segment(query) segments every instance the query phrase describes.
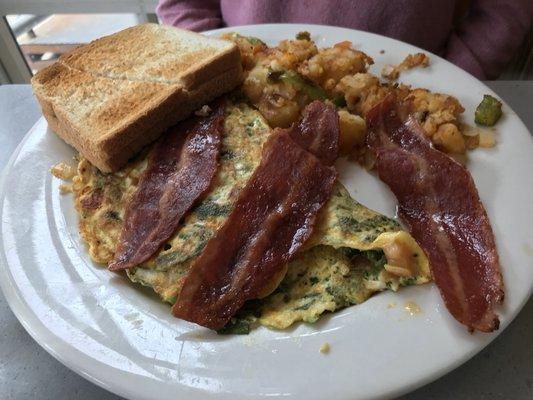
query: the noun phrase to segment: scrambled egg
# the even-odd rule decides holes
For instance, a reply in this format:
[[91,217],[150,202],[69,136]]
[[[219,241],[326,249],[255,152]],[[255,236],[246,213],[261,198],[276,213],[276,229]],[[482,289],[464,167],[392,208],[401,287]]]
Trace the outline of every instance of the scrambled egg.
[[[260,115],[244,104],[227,106],[226,111],[219,166],[210,193],[188,213],[183,224],[156,255],[139,267],[128,270],[128,276],[134,281],[152,287],[166,302],[174,302],[191,262],[199,255],[207,241],[224,222],[239,191],[245,184],[261,160],[262,147],[271,130]],[[86,160],[81,160],[78,167],[78,176],[74,178],[74,189],[76,200],[76,208],[80,214],[80,229],[82,236],[89,244],[89,252],[93,260],[106,265],[112,259],[115,247],[120,235],[123,215],[127,200],[136,189],[140,175],[147,166],[146,153],[129,164],[118,173],[103,175]],[[86,199],[99,191],[103,194],[102,204],[98,210],[87,209],[83,204]]]
[[363,302],[376,292],[388,289],[395,290],[402,286],[427,283],[431,278],[428,261],[425,255],[411,236],[400,228],[396,221],[366,208],[350,197],[345,188],[338,182],[334,193],[322,212],[316,229],[306,246],[289,264],[287,274],[276,290],[270,295],[245,307],[237,318],[249,322],[257,321],[261,324],[272,328],[283,329],[298,321],[313,323],[325,312],[331,312]]
[[[331,198],[320,214],[315,231],[304,249],[289,263],[286,275],[274,292],[264,298],[248,303],[235,319],[247,324],[257,322],[268,327],[283,329],[298,321],[315,322],[325,311],[330,312],[364,301],[376,291],[388,289],[396,290],[401,286],[424,283],[430,280],[428,262],[423,252],[409,234],[402,230],[396,221],[369,210],[351,198],[345,188],[338,182]],[[189,213],[181,226],[168,241],[149,261],[127,271],[131,280],[150,287],[166,302],[174,303],[191,264],[201,252],[207,241],[225,221],[240,190],[246,183],[260,162],[262,147],[271,131],[260,113],[243,104],[231,104],[227,106],[222,141],[220,166],[210,192]],[[103,175],[86,160],[81,159],[73,183],[76,208],[80,216],[80,232],[89,247],[89,254],[95,262],[106,264],[110,261],[119,238],[126,204],[138,184],[139,178],[147,164],[147,150],[118,173]]]

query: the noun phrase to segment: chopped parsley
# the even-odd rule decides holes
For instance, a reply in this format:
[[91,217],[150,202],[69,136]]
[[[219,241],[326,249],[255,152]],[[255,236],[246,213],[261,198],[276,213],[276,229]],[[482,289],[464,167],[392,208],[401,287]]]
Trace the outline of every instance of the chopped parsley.
[[229,150],[222,150],[220,156],[222,160],[231,160],[235,158],[235,154],[233,151]]
[[408,278],[401,278],[400,283],[402,286],[406,286],[415,285],[417,282],[417,278],[415,277],[410,277]]
[[363,275],[365,279],[377,279],[382,270],[383,270],[387,260],[383,251],[379,250],[371,250],[363,252],[363,253],[368,260],[370,261],[371,265],[364,271]]
[[215,217],[226,216],[230,213],[231,209],[231,205],[227,204],[219,204],[212,201],[206,200],[195,209],[195,212],[198,219],[203,220],[209,217]]
[[363,221],[359,221],[351,217],[346,217],[344,216],[339,218],[339,224],[342,231],[355,234],[365,232],[369,233],[364,238],[364,240],[370,242],[376,239],[379,235],[387,230],[400,228],[399,224],[394,220],[381,215],[377,215],[372,218]]
[[108,219],[120,221],[121,219],[118,212],[114,210],[108,210],[107,212],[106,210],[105,217]]
[[216,332],[221,335],[230,334],[249,334],[250,330],[250,322],[246,320],[237,318],[232,318],[225,326]]

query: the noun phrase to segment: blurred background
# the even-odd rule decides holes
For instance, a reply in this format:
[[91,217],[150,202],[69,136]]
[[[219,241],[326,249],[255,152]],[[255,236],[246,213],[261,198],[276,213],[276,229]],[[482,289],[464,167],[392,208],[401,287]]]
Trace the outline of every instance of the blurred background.
[[1,0],[0,5],[0,83],[28,83],[33,74],[52,63],[61,55],[84,43],[87,43],[99,37],[113,33],[134,25],[147,22],[159,22],[154,11],[158,0],[75,0],[71,1],[49,0]]
[[[158,0],[74,0],[70,1],[52,0],[1,0],[0,8],[0,83],[28,83],[33,74],[55,61],[60,55],[70,51],[75,47],[101,36],[110,34],[128,27],[145,22],[159,22],[155,13]],[[499,80],[533,80],[533,32],[530,32],[515,56],[508,64]]]

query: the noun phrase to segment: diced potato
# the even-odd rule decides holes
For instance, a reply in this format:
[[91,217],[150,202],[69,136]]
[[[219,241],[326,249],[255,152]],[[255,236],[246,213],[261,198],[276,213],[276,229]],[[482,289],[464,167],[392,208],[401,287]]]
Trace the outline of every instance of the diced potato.
[[373,64],[373,60],[366,54],[350,47],[350,43],[346,42],[330,48],[320,49],[316,55],[309,59],[299,66],[298,72],[308,79],[324,88],[327,91],[331,91],[342,78],[348,75],[366,72],[369,65]]
[[335,89],[335,93],[344,95],[348,110],[357,114],[362,115],[380,101],[389,91],[387,88],[382,88],[380,85],[379,79],[373,75],[368,73],[356,73],[356,74],[344,76],[337,85]]
[[447,123],[440,125],[435,133],[432,138],[433,143],[438,147],[442,149],[448,153],[456,153],[463,154],[466,149],[466,144],[463,136],[460,132],[457,126],[451,123]]
[[345,110],[338,111],[340,132],[339,141],[339,145],[340,155],[344,156],[350,154],[353,148],[365,144],[366,126],[364,119],[359,116],[352,114]]
[[276,101],[273,101],[269,98],[265,98],[259,102],[258,109],[272,127],[278,127],[287,128],[293,123],[297,121],[300,115],[300,107],[296,102],[282,98],[280,98]]
[[464,136],[466,147],[468,150],[472,150],[478,147],[479,147],[480,140],[480,134],[473,136]]
[[477,148],[477,147],[488,148],[494,147],[496,144],[495,135],[495,131],[491,128],[485,128],[475,127],[465,124],[461,124],[461,131],[464,137],[467,149],[470,150]]
[[282,69],[288,69],[295,70],[304,62],[317,54],[318,50],[314,42],[309,40],[284,40],[279,43],[277,47],[272,50],[269,56],[273,61],[277,61]]

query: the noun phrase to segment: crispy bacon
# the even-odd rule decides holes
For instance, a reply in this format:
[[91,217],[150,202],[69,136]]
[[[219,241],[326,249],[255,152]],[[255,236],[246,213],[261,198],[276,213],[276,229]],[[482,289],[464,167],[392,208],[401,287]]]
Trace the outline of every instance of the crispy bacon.
[[95,189],[90,195],[82,198],[81,203],[82,207],[86,209],[98,209],[101,205],[104,199],[104,194],[102,190],[100,189]]
[[376,155],[378,175],[392,190],[399,202],[398,213],[429,258],[433,276],[448,309],[453,316],[471,330],[489,332],[499,328],[499,320],[493,307],[503,301],[504,293],[495,241],[488,217],[479,197],[472,178],[464,167],[445,154],[433,148],[417,121],[413,117],[402,118],[404,111],[397,103],[393,96],[388,96],[365,115],[368,131],[367,144]]
[[151,151],[148,166],[140,180],[139,186],[126,208],[122,232],[113,261],[109,265],[109,270],[118,270],[130,268],[141,263],[151,257],[172,234],[178,226],[184,215],[198,198],[207,190],[217,170],[223,120],[224,107],[220,102],[208,117],[189,120],[173,127]]
[[334,169],[323,164],[331,165],[338,156],[338,115],[332,107],[320,102],[314,102],[305,109],[303,119],[300,123],[286,130],[278,129],[264,146],[261,163],[246,186],[240,193],[232,212],[223,226],[207,244],[186,278],[179,297],[172,310],[174,315],[213,329],[221,329],[247,300],[262,297],[274,289],[283,277],[287,263],[312,233],[317,213],[329,197],[337,175]]
[[337,174],[333,167],[323,165],[318,158],[296,144],[286,131],[280,130],[271,136],[264,147],[261,163],[246,186],[240,193],[232,212],[223,226],[207,244],[199,258],[195,262],[186,278],[180,295],[172,310],[174,316],[214,329],[221,329],[246,301],[264,296],[275,288],[284,274],[287,263],[312,233],[317,214],[330,196]]
[[326,165],[332,165],[338,157],[339,124],[338,115],[332,106],[320,101],[314,101],[304,109],[302,121],[287,130],[291,136],[291,138],[303,148],[314,154]]

